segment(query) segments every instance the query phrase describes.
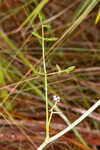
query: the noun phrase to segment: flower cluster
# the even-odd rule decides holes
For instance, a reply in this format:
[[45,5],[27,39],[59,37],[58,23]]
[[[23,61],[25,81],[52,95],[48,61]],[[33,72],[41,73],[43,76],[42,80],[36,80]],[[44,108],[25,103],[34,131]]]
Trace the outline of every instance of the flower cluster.
[[60,97],[55,95],[54,94],[53,99],[55,102],[60,102]]

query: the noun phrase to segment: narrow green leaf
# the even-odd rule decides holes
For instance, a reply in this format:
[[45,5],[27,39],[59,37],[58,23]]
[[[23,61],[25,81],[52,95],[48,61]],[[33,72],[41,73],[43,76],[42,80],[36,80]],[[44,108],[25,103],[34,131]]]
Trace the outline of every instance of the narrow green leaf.
[[53,37],[49,37],[51,38],[46,38],[43,40],[50,41],[55,41],[59,38]]
[[[48,38],[44,38],[45,41],[55,41],[59,38],[54,37],[50,37]],[[33,35],[39,39],[43,40],[42,39],[42,37],[36,32],[32,32]]]
[[59,73],[60,71],[61,73],[61,69],[59,65],[57,64],[56,63],[56,67]]
[[70,66],[72,67],[69,67],[63,71],[69,73],[75,69],[75,66]]

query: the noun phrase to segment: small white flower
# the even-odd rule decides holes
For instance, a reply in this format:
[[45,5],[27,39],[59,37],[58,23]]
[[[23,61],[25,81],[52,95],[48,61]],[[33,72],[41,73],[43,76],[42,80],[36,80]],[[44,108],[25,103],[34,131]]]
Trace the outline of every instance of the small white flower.
[[55,101],[60,102],[60,97],[58,95],[58,98],[55,94],[53,97],[54,102]]
[[56,95],[54,95],[53,98],[54,101],[58,100],[57,99]]
[[59,103],[60,101],[60,97],[58,95],[57,100]]

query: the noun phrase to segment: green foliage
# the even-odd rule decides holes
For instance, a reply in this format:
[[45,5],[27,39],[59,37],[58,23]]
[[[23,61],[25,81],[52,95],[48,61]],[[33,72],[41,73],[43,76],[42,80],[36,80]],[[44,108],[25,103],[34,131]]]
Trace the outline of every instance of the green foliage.
[[63,73],[64,72],[69,73],[75,69],[75,66],[68,67],[67,69],[61,70],[60,66],[57,64],[56,63],[56,67],[58,71],[58,73]]
[[27,24],[28,22],[29,20],[31,25],[32,21],[33,23],[36,17],[37,17],[39,13],[45,5],[49,0],[42,0],[38,5],[27,18],[23,23],[22,22],[21,28]]
[[69,73],[75,69],[75,66],[70,66],[72,67],[68,67],[68,68],[64,70],[64,72]]
[[[48,38],[44,38],[45,41],[55,41],[59,38],[54,37],[50,37]],[[42,37],[36,32],[32,32],[32,34],[36,37],[38,38],[36,39],[42,40]]]

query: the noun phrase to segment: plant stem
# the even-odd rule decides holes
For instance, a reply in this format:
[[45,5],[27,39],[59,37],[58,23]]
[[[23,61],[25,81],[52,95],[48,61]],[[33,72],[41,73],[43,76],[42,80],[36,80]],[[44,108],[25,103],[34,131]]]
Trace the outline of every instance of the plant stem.
[[81,122],[83,120],[92,112],[99,106],[100,106],[100,100],[98,100],[94,105],[89,108],[91,109],[89,109],[80,117],[66,128],[54,136],[50,138],[46,141],[43,143],[42,143],[38,149],[39,150],[41,150],[45,147],[47,147],[45,146],[51,142],[55,141],[56,140],[63,135],[68,132]]
[[[52,116],[54,112],[53,113],[55,106],[56,108],[57,102],[57,100],[54,105],[53,107],[52,105],[51,112],[49,118],[49,127],[50,129],[50,124],[52,117]],[[57,111],[57,113],[58,113],[58,112]]]
[[49,140],[45,140],[38,148],[37,150],[44,150],[42,149],[46,147],[46,146],[49,142]]
[[46,67],[45,58],[45,54],[44,41],[44,26],[42,23],[42,48],[43,62],[44,72],[45,78],[44,76],[45,80],[45,92],[46,106],[46,139],[50,138],[49,137],[49,125],[48,112],[48,95],[47,82],[47,74]]

